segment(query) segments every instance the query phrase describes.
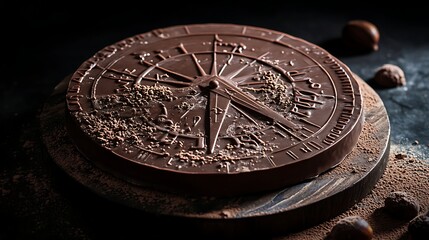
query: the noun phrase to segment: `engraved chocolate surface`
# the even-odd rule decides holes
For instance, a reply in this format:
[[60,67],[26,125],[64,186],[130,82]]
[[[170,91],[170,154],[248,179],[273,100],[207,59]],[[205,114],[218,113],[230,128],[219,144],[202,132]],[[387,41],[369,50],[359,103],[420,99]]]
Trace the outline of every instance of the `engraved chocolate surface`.
[[358,85],[347,66],[318,46],[284,33],[256,27],[227,24],[199,24],[178,26],[156,30],[131,37],[101,50],[81,65],[71,77],[66,98],[70,119],[68,129],[82,153],[106,170],[137,183],[144,182],[175,190],[202,194],[229,195],[273,189],[314,177],[338,164],[351,150],[357,141],[361,128],[362,101]]

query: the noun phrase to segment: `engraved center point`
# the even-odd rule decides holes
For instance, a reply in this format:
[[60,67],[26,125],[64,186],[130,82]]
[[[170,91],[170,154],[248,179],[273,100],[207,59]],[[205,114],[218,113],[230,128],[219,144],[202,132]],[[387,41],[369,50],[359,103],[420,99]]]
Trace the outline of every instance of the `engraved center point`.
[[215,89],[219,87],[219,81],[217,80],[211,80],[209,83],[210,90],[211,89]]

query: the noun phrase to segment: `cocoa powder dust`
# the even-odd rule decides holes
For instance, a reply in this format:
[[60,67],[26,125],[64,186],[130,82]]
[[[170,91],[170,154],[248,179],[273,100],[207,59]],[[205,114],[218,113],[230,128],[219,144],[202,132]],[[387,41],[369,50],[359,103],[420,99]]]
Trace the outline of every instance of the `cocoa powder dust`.
[[[408,229],[408,225],[411,220],[398,219],[391,216],[384,208],[385,204],[385,200],[391,192],[404,192],[414,197],[419,204],[419,214],[423,214],[429,210],[429,160],[421,158],[418,154],[410,154],[410,151],[403,146],[392,143],[390,147],[389,157],[385,171],[380,179],[368,195],[345,212],[329,220],[299,232],[294,233],[276,238],[278,240],[322,240],[326,237],[339,220],[349,216],[360,216],[370,224],[373,230],[374,235],[373,239],[388,240],[410,240]],[[377,129],[371,124],[365,124],[360,138],[365,140],[358,143],[356,147],[360,151],[354,151],[349,155],[360,154],[379,155],[380,151],[377,144]],[[361,84],[363,91],[363,96],[365,107],[370,110],[373,106],[378,105],[380,100],[366,84]],[[361,169],[360,165],[346,161],[337,167],[336,171],[351,171],[357,174],[367,169]],[[368,161],[372,161],[376,159],[368,159]],[[357,157],[350,156],[355,160]]]
[[[345,212],[327,221],[294,233],[284,234],[274,238],[279,240],[288,239],[305,240],[324,239],[339,220],[349,216],[360,216],[370,224],[374,233],[374,239],[394,239],[409,240],[407,230],[410,220],[402,220],[394,218],[383,209],[386,197],[392,192],[400,191],[408,193],[418,200],[420,206],[419,210],[420,214],[429,211],[429,161],[420,157],[412,154],[401,146],[392,143],[386,168],[382,176],[370,193]],[[92,239],[92,236],[113,236],[118,233],[124,238],[141,234],[141,225],[142,217],[140,212],[133,209],[123,208],[117,204],[109,204],[99,199],[91,201],[91,194],[82,194],[77,185],[72,198],[69,193],[63,197],[48,185],[42,189],[47,189],[54,194],[50,203],[55,202],[53,209],[63,209],[63,211],[47,211],[55,214],[60,225],[68,227],[59,233],[53,233],[51,228],[43,228],[43,231],[31,231],[31,235],[38,232],[38,236],[54,235],[59,236],[79,235],[81,239]],[[88,186],[94,185],[98,187],[98,193],[102,195],[109,195],[114,202],[143,203],[149,209],[162,208],[164,212],[176,211],[180,209],[189,209],[189,201],[173,195],[166,195],[158,196],[156,191],[139,191],[130,186],[114,181],[100,170],[87,168],[88,164],[79,164],[80,156],[73,147],[50,148],[50,154],[72,173],[80,173],[72,177]],[[44,135],[45,141],[56,146],[72,146],[62,125],[57,126],[64,118],[63,113],[53,106],[52,111],[46,113],[44,124],[49,134]],[[359,156],[380,156],[377,126],[368,123],[364,125],[363,134],[359,137],[365,140],[356,146],[357,151],[353,151],[350,156],[354,159],[361,159],[352,154],[360,154]],[[343,173],[350,172],[358,175],[366,173],[365,166],[352,161],[346,161],[327,174]],[[145,223],[145,236],[160,236],[166,233],[156,231],[155,227],[160,223],[152,215],[153,223]],[[368,94],[372,91],[363,91],[365,107],[370,108],[380,103],[375,94]],[[229,209],[240,208],[232,201],[227,211],[221,212],[227,216],[235,213]],[[74,197],[81,199],[76,206],[70,208],[69,203]],[[42,179],[48,183],[53,183],[57,179],[47,176]],[[57,185],[66,192],[74,192],[62,183]],[[35,219],[45,223],[53,217],[40,219],[34,214]],[[216,200],[204,199],[204,204],[209,203],[217,204]],[[359,160],[371,162],[377,159],[365,158]],[[71,233],[67,232],[71,225],[76,228]],[[8,191],[1,191],[2,196],[9,196]],[[198,201],[193,202],[196,207],[201,205],[199,197]],[[27,212],[34,210],[31,208],[21,215],[28,217]],[[14,184],[10,183],[8,188],[3,190],[13,189]],[[16,180],[22,179],[22,174],[15,176]],[[368,86],[362,84],[363,90],[367,90]],[[174,214],[188,214],[186,211]],[[31,224],[40,227],[40,223]],[[31,153],[31,157],[39,154]],[[160,204],[159,199],[164,199]],[[76,214],[77,209],[82,209]]]
[[374,239],[392,240],[405,239],[410,239],[407,230],[409,221],[405,220],[395,219],[384,211],[384,201],[390,192],[399,191],[407,192],[418,200],[420,205],[420,214],[427,212],[429,208],[429,166],[428,162],[409,155],[405,155],[397,150],[395,145],[392,145],[386,169],[382,177],[369,194],[350,209],[342,214],[330,220],[300,232],[289,235],[285,237],[280,237],[275,239],[302,240],[324,239],[336,222],[345,217],[356,215],[360,216],[366,220],[372,226],[374,233]]

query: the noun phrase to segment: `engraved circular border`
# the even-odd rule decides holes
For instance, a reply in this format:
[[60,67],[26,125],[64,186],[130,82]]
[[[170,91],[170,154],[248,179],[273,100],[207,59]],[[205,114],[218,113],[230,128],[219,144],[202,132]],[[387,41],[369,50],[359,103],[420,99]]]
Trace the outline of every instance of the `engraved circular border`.
[[[342,64],[335,58],[319,47],[304,40],[296,38],[280,32],[255,27],[236,25],[231,25],[231,27],[218,34],[244,36],[246,31],[259,31],[261,40],[273,42],[295,50],[304,56],[311,59],[327,75],[331,82],[331,84],[335,89],[336,85],[332,79],[333,75],[343,76],[347,77],[350,82],[350,88],[357,92],[353,92],[353,102],[360,106],[360,98],[359,87],[352,78],[348,68]],[[152,40],[157,41],[160,39],[166,39],[176,37],[188,36],[192,32],[194,28],[198,29],[198,34],[213,34],[208,26],[217,26],[216,24],[208,25],[199,25],[175,26],[167,28],[154,30],[154,31],[138,35],[124,40],[105,48],[92,58],[95,62],[115,54],[116,52],[126,50],[123,54],[127,53],[126,48],[138,41],[147,41],[148,45]],[[326,54],[321,60],[325,59],[323,63],[329,68],[322,67],[321,63],[311,57],[295,47],[285,43],[281,42],[284,37],[291,39],[295,39],[299,43],[305,43],[310,47],[317,49]],[[334,132],[333,129],[327,129],[323,140],[329,148],[334,143],[339,141],[354,128],[354,126],[358,120],[355,120],[352,124],[348,124],[348,131],[340,132]],[[81,72],[87,68],[90,69],[92,65],[85,61],[72,78],[82,78],[86,76]],[[288,151],[288,155],[294,160],[300,160],[295,158],[295,155],[292,150],[303,149],[298,141],[297,144],[289,148],[293,148]],[[317,132],[321,132],[331,120],[332,116],[337,112],[337,101],[330,117],[324,126]],[[76,98],[68,94],[67,99],[70,108],[70,102],[75,102]],[[173,34],[179,28],[183,28],[183,32],[179,33]],[[316,151],[310,153],[305,159],[311,158]],[[363,107],[359,107],[356,112],[360,115]],[[159,38],[153,38],[154,34]],[[252,35],[253,38],[259,38]],[[268,63],[261,61],[265,64],[269,64]],[[308,139],[304,139],[309,143]],[[172,170],[167,168],[165,170]],[[282,166],[280,164],[276,166]]]
[[[378,152],[366,152],[356,147],[345,161],[354,162],[365,170],[360,174],[350,171],[340,175],[334,175],[324,174],[313,180],[266,194],[227,198],[203,197],[191,197],[155,191],[137,186],[104,172],[86,160],[74,146],[64,126],[64,97],[67,81],[63,80],[56,88],[54,92],[44,105],[40,118],[42,138],[53,161],[67,174],[79,183],[93,192],[111,201],[152,214],[148,220],[157,221],[165,227],[181,226],[186,227],[192,226],[192,230],[197,234],[226,237],[236,236],[275,235],[299,230],[326,220],[343,212],[369,193],[382,175],[386,166],[390,147],[390,124],[385,107],[378,95],[363,80],[359,80],[365,92],[375,103],[364,111],[366,125],[370,124],[375,130],[365,130],[378,142],[370,143],[377,147]],[[304,200],[302,196],[310,195],[319,192],[318,197]],[[358,139],[360,144],[365,144],[366,137]],[[292,202],[284,201],[291,197]],[[308,188],[314,184],[317,188]]]

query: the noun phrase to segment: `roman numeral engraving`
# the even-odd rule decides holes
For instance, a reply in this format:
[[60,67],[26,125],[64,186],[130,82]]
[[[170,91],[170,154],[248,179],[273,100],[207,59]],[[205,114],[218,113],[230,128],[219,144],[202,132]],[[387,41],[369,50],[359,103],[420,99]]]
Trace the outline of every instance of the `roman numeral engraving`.
[[302,139],[295,134],[290,130],[283,126],[282,124],[277,123],[275,124],[288,134],[292,137],[300,141],[304,140]]
[[165,50],[157,50],[156,53],[157,53],[156,58],[157,56],[160,60],[164,60],[181,54],[187,54],[188,52],[182,43],[181,42],[178,46]]
[[143,161],[147,159],[150,155],[147,151],[142,151],[140,152],[139,152],[136,158]]
[[76,93],[76,94],[80,92],[80,85],[71,85],[68,89],[68,93]]
[[292,112],[299,116],[308,118],[310,115],[310,113],[308,112],[301,112],[296,104],[293,104],[295,105],[291,108],[291,112]]
[[306,144],[307,143],[303,143],[303,147],[300,148],[301,151],[305,153],[312,152],[314,150],[318,150],[322,149],[322,146],[319,144],[313,141],[311,141]]
[[308,147],[305,143],[301,144],[304,146],[299,149],[305,153],[311,152],[312,150],[312,149]]
[[272,158],[273,157],[267,156],[267,158],[270,163],[274,168],[276,165]]
[[319,150],[323,148],[321,145],[316,142],[312,141],[311,141],[309,142],[308,143],[308,144],[317,150]]
[[205,149],[206,145],[205,142],[205,138],[203,137],[198,137],[196,140],[196,145],[191,147],[191,149],[195,150],[196,149]]
[[289,150],[285,153],[293,159],[296,160],[298,159],[298,157],[293,151]]
[[90,71],[80,69],[78,70],[77,70],[75,74],[71,80],[72,82],[79,83],[83,82],[84,78],[88,73]]
[[302,95],[296,95],[295,98],[295,106],[304,108],[309,109],[315,109],[316,107],[316,103],[321,104],[322,104],[322,102],[315,100],[318,98],[315,96],[309,96],[309,97]]
[[83,110],[80,104],[80,98],[84,97],[82,96],[84,95],[70,95],[66,97],[68,98],[67,99],[68,107],[69,111],[81,111]]

